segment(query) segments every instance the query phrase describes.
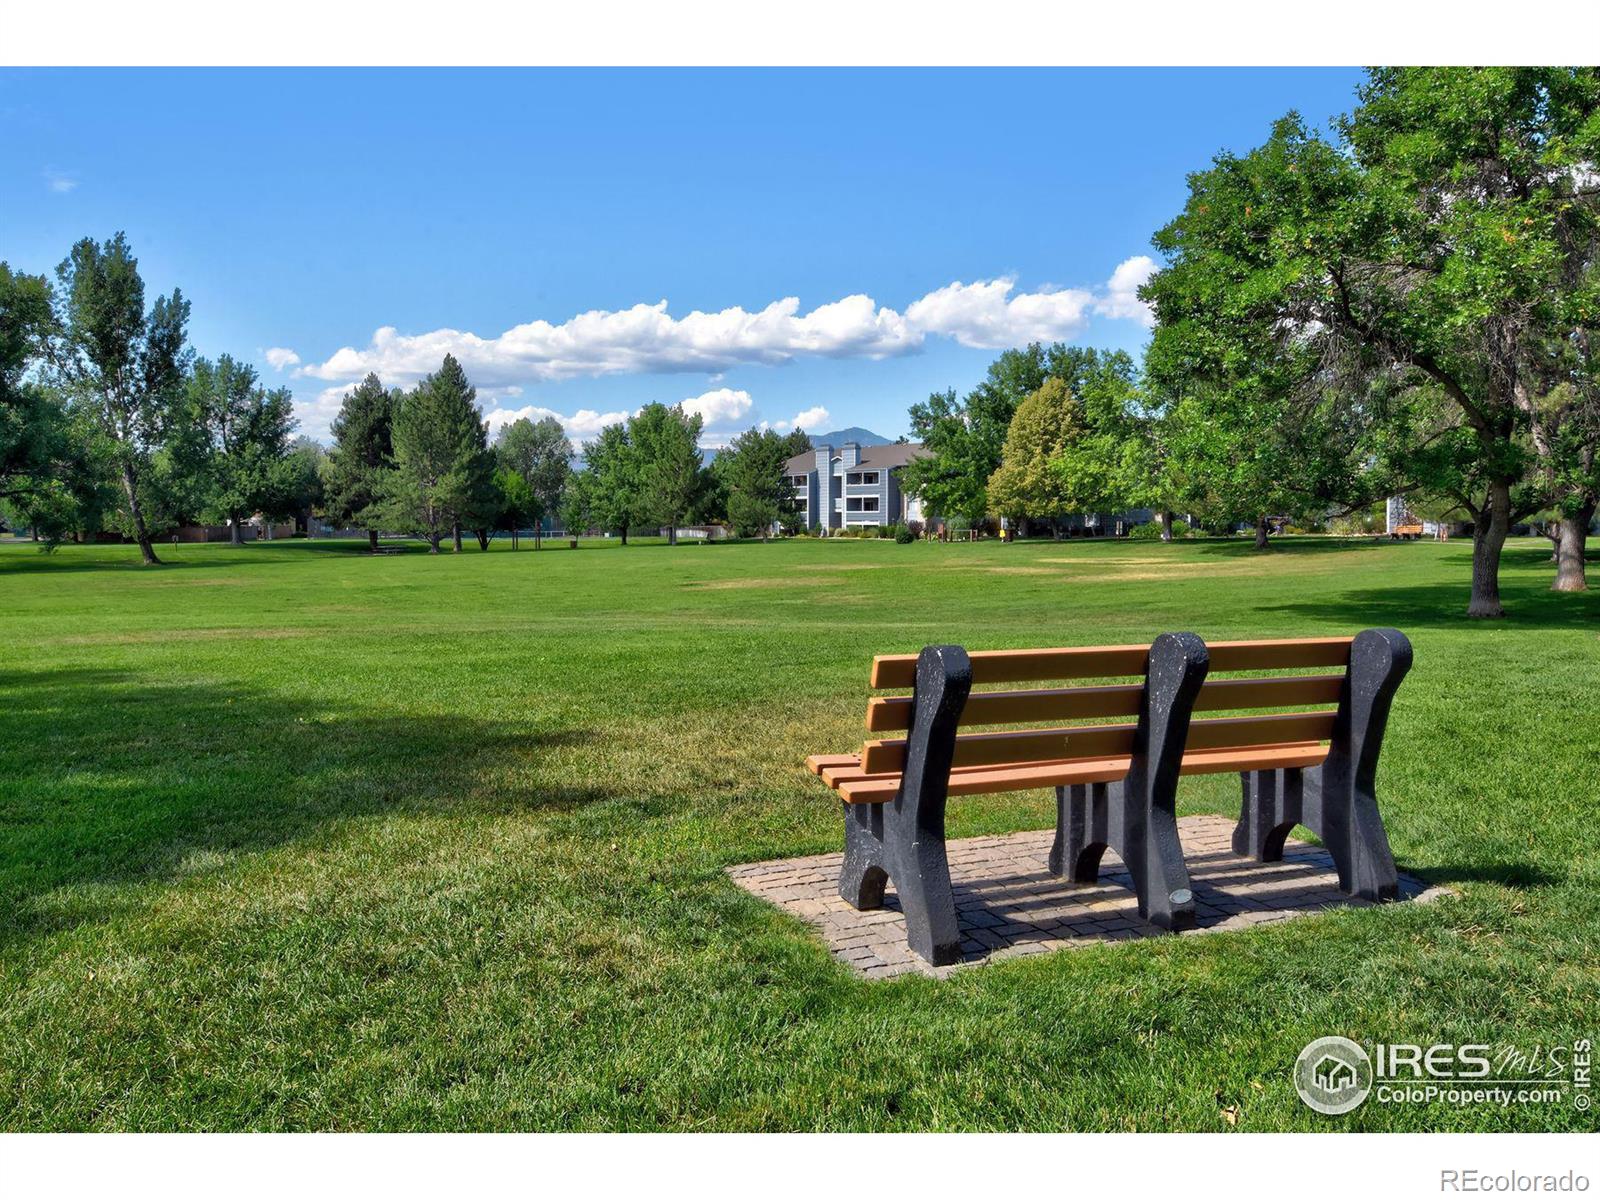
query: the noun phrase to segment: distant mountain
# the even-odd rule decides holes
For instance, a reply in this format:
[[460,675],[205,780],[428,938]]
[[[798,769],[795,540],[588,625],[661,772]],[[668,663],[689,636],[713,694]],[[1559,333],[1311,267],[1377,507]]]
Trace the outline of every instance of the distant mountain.
[[847,443],[855,443],[865,447],[891,444],[893,440],[859,427],[849,427],[843,430],[811,435],[810,439],[813,446],[822,445],[840,446]]

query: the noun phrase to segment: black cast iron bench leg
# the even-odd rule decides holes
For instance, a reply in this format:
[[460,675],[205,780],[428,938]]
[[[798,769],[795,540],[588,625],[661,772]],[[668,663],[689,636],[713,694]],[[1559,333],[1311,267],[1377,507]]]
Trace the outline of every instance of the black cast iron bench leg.
[[892,879],[905,918],[909,948],[933,965],[946,965],[960,960],[960,935],[946,853],[944,819],[948,785],[960,715],[971,687],[971,663],[964,649],[957,646],[929,646],[919,655],[913,697],[913,710],[900,789],[894,800],[883,804],[844,804],[845,854],[839,884],[840,896],[859,910],[881,907],[886,883]]
[[1243,773],[1241,816],[1233,834],[1234,852],[1261,861],[1280,861],[1287,836],[1297,824],[1307,827],[1326,845],[1335,864],[1342,892],[1374,902],[1398,897],[1398,876],[1375,796],[1376,770],[1392,699],[1412,663],[1412,645],[1398,629],[1380,628],[1363,631],[1354,639],[1327,757],[1320,767]]
[[1050,871],[1078,882],[1096,882],[1102,857],[1108,848],[1117,852],[1130,872],[1141,916],[1161,928],[1176,931],[1195,927],[1195,904],[1176,824],[1175,796],[1192,708],[1210,664],[1203,640],[1191,633],[1160,635],[1151,648],[1130,770],[1122,781],[1057,788],[1058,818],[1055,840],[1048,859]]

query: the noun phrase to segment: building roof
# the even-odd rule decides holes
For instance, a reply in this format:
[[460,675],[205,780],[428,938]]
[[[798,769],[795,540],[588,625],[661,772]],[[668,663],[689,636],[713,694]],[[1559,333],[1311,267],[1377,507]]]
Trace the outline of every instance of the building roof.
[[[924,457],[927,453],[921,443],[897,443],[875,446],[861,446],[858,463],[850,469],[893,469],[902,467],[915,458]],[[827,448],[819,446],[810,451],[789,458],[785,470],[791,474],[803,474],[815,469],[815,450]],[[832,456],[837,456],[840,446],[829,447]]]

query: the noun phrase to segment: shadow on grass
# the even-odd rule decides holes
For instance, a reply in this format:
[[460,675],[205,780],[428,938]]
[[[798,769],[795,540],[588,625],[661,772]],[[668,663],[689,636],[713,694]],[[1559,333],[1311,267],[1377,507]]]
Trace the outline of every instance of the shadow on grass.
[[1493,862],[1467,867],[1406,868],[1407,873],[1423,880],[1430,885],[1444,885],[1479,882],[1496,884],[1513,890],[1528,890],[1559,885],[1566,882],[1566,876],[1559,876],[1533,864],[1522,862]]
[[1481,628],[1487,630],[1499,627],[1558,629],[1594,629],[1600,622],[1600,591],[1583,594],[1556,593],[1545,587],[1534,589],[1502,581],[1501,595],[1507,616],[1501,621],[1478,621],[1465,615],[1471,589],[1466,578],[1459,583],[1416,586],[1393,586],[1335,593],[1313,600],[1256,605],[1262,611],[1296,614],[1324,622],[1337,620],[1353,627],[1392,626],[1408,632],[1419,627]]
[[[194,871],[208,856],[265,850],[311,837],[329,823],[383,813],[492,813],[516,810],[563,812],[614,798],[606,787],[562,785],[533,791],[496,786],[490,775],[508,766],[533,765],[544,750],[593,740],[586,731],[529,732],[491,719],[447,717],[423,721],[390,715],[327,713],[311,703],[212,685],[152,685],[114,670],[0,673],[0,945],[109,916],[123,900],[91,886],[171,879]],[[91,885],[61,903],[37,904],[47,892]]]

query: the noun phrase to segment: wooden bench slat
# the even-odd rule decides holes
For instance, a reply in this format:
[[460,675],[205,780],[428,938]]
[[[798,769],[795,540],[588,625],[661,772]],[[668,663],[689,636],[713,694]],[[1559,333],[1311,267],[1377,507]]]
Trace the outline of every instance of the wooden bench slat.
[[[947,791],[951,797],[1101,782],[1112,782],[1126,775],[1132,760],[1126,755],[952,770]],[[1179,773],[1188,775],[1318,766],[1327,756],[1328,748],[1317,741],[1273,746],[1192,751],[1185,754]],[[834,786],[845,803],[880,803],[892,801],[899,787],[899,773],[870,775],[840,775]]]
[[[964,726],[1138,715],[1143,684],[1122,684],[1089,687],[970,693],[959,721]],[[1194,711],[1213,711],[1294,706],[1338,702],[1343,675],[1318,675],[1216,680],[1207,680],[1197,698]],[[914,704],[911,696],[871,698],[868,703],[866,727],[869,732],[887,732],[908,729]]]
[[[1126,645],[1122,646],[1074,647],[1056,649],[976,651],[970,653],[974,684],[1003,683],[1047,679],[1086,678],[1144,675],[1149,651],[1149,645]],[[913,687],[918,654],[903,655],[879,655],[874,658],[869,686],[876,689]]]
[[1207,642],[1210,673],[1250,670],[1263,670],[1320,667],[1348,666],[1353,636],[1333,637]]
[[[1112,646],[982,651],[970,652],[974,685],[1056,679],[1132,676],[1144,674],[1149,650],[1148,644]],[[1348,665],[1351,636],[1207,643],[1212,672]],[[874,689],[910,688],[914,685],[917,654],[877,655],[873,661],[869,686]]]
[[[953,766],[997,765],[1131,754],[1136,725],[1130,724],[1064,727],[1009,732],[960,735],[955,742]],[[1335,713],[1319,712],[1191,720],[1186,746],[1192,750],[1324,740],[1331,736]],[[860,763],[867,773],[880,774],[904,770],[907,739],[890,739],[865,742]]]

